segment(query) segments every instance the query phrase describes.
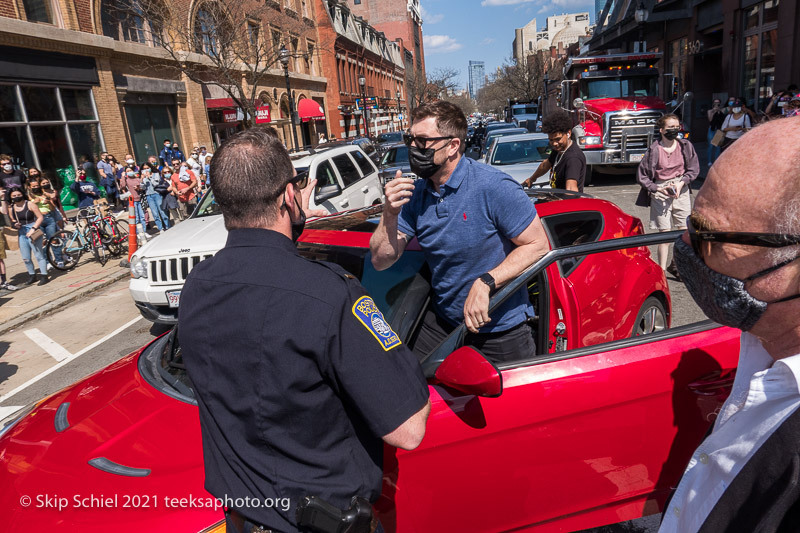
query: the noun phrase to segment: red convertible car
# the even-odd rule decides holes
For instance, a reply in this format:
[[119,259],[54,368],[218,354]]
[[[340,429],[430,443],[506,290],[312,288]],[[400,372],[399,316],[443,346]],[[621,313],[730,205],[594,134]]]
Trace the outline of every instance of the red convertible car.
[[[491,309],[519,287],[526,286],[536,310],[537,354],[497,365],[462,343],[463,324],[421,363],[429,381],[432,409],[423,443],[412,452],[385,447],[383,495],[374,506],[388,532],[572,531],[624,521],[658,512],[728,393],[738,356],[739,333],[705,320],[673,327],[673,303],[665,276],[651,258],[648,246],[674,239],[676,233],[644,235],[640,222],[607,201],[552,191],[533,193],[553,250],[492,297]],[[175,330],[132,354],[32,406],[0,432],[0,531],[151,532],[222,532],[225,528],[220,504],[205,491],[199,421],[191,384],[185,372]],[[304,256],[336,262],[360,278],[398,334],[412,347],[420,320],[431,299],[423,255],[412,241],[398,264],[380,273],[370,265],[368,242],[381,208],[375,207],[310,222],[298,245]]]

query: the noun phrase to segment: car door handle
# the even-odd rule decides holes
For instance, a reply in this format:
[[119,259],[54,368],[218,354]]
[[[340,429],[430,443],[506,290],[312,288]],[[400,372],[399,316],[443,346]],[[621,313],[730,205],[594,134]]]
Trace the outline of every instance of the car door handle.
[[736,369],[726,372],[723,376],[722,371],[718,370],[704,376],[698,378],[694,381],[690,382],[687,386],[690,390],[696,394],[704,396],[710,396],[720,394],[725,388],[729,390],[732,386],[735,378]]
[[363,188],[362,187],[361,192],[366,194],[367,193],[369,192],[369,187],[367,186]]
[[340,201],[340,206],[343,207],[347,207],[349,204],[349,200],[345,200],[341,202]]

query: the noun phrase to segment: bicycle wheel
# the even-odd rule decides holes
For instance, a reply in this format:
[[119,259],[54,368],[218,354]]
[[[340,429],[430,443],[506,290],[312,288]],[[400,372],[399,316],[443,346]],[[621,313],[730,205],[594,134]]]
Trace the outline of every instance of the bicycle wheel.
[[97,228],[92,227],[88,236],[89,236],[92,248],[92,251],[95,258],[103,267],[107,262],[109,258],[109,255],[106,248],[101,239],[100,233]]
[[129,225],[127,221],[123,220],[117,220],[114,225],[115,240],[119,243],[127,246],[128,237],[129,233]]
[[[46,256],[49,263],[55,268],[59,270],[66,271],[75,267],[78,262],[83,251],[83,248],[78,240],[76,233],[65,230],[61,230],[56,233],[49,239],[45,249]],[[58,249],[61,253],[61,265],[60,267],[55,254]]]

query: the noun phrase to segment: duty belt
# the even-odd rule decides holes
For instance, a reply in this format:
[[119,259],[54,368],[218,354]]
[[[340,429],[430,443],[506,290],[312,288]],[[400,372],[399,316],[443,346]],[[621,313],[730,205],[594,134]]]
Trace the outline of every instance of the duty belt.
[[245,529],[245,522],[252,522],[237,511],[233,509],[227,509],[226,514],[232,524],[236,529],[236,533],[278,533],[273,530],[264,527],[264,526],[253,524],[249,529]]

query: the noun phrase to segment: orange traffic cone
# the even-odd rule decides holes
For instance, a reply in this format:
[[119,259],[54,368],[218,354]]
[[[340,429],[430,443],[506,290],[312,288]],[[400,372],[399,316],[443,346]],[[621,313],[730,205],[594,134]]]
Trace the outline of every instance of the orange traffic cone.
[[137,234],[136,219],[134,201],[131,195],[129,198],[129,247],[128,262],[130,262],[132,255],[137,251],[138,247]]

